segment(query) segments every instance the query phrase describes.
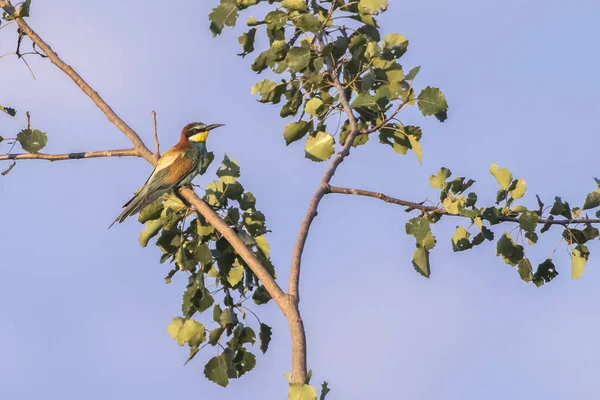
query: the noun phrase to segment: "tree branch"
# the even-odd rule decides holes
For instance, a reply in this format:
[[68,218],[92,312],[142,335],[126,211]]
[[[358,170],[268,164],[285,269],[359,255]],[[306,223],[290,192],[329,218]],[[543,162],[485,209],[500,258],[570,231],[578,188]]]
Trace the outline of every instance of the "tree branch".
[[[27,23],[21,18],[17,16],[16,21],[22,33],[26,35],[45,53],[52,63],[73,80],[78,87],[86,94],[90,97],[95,104],[117,128],[127,136],[133,144],[139,156],[144,158],[154,164],[158,160],[158,156],[154,155],[145,145],[141,139],[111,108],[89,84],[74,70],[61,59],[41,37],[37,35]],[[10,15],[14,15],[14,9],[5,2],[0,2],[0,7],[3,7]],[[8,12],[7,8],[12,10]]]
[[[295,382],[304,383],[307,378],[305,332],[296,301],[287,296],[252,252],[237,235],[216,213],[189,188],[183,187],[177,190],[215,229],[225,237],[259,279],[286,317],[289,323],[292,340],[292,373]],[[79,88],[91,98],[98,108],[102,110],[109,120],[131,140],[135,147],[136,155],[142,157],[155,166],[159,157],[148,149],[140,138],[109,106],[71,67],[63,62],[52,50],[29,26],[22,18],[15,18],[22,32],[28,36],[48,57],[51,62],[72,79]],[[354,131],[348,139],[351,144],[358,131],[356,127],[356,121],[354,120]],[[14,9],[9,4],[10,13],[14,16]],[[0,7],[7,4],[0,0]]]
[[[451,214],[442,208],[427,206],[413,202],[399,199],[388,196],[382,193],[359,189],[339,187],[328,185],[328,189],[327,193],[354,195],[376,198],[385,202],[402,206],[418,210],[424,213],[445,215],[450,216],[468,218],[457,214]],[[537,223],[539,224],[560,225],[565,226],[579,224],[600,224],[600,219],[587,219],[583,218],[571,219],[554,219],[540,218]],[[497,221],[519,223],[519,217],[499,216]]]
[[29,159],[37,160],[58,161],[80,159],[90,158],[113,157],[133,156],[140,157],[139,152],[134,148],[128,149],[110,150],[86,152],[78,152],[63,154],[52,154],[40,153],[32,154],[28,153],[18,154],[10,154],[0,155],[0,161],[9,160],[31,160]]
[[[301,225],[292,256],[292,263],[289,282],[288,293],[296,302],[299,302],[299,281],[301,266],[301,259],[311,225],[318,212],[318,206],[323,197],[327,192],[329,183],[336,171],[338,167],[343,161],[345,157],[349,155],[351,146],[359,132],[357,121],[353,113],[343,87],[340,81],[331,59],[327,56],[325,59],[327,67],[331,80],[339,95],[339,100],[344,112],[349,120],[350,132],[341,151],[334,156],[333,160],[321,180],[320,184],[309,205],[307,212]],[[319,42],[323,47],[323,39],[319,35]]]
[[160,156],[160,148],[158,136],[157,127],[157,123],[156,112],[152,110],[153,126],[154,133],[155,149],[155,156],[156,154],[159,158]]
[[292,350],[292,373],[295,382],[305,383],[307,374],[306,359],[306,341],[303,323],[296,302],[290,300],[273,278],[252,252],[232,229],[215,213],[211,207],[199,198],[193,190],[187,187],[180,187],[178,191],[218,232],[222,234],[258,278],[284,314],[290,327]]

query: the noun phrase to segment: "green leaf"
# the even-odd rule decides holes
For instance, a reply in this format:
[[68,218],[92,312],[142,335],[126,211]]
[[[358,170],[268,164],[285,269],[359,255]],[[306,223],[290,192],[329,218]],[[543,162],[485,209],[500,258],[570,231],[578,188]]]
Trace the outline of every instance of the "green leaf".
[[412,262],[413,266],[417,272],[427,278],[430,276],[430,272],[429,251],[424,247],[418,246],[414,253]]
[[237,374],[237,377],[241,377],[243,375],[247,372],[251,371],[256,365],[256,358],[253,353],[249,352],[245,348],[241,348],[236,354],[233,359],[234,367]]
[[538,222],[540,217],[536,212],[528,211],[521,214],[519,218],[519,222],[520,228],[527,232],[531,232],[535,231]]
[[314,387],[307,384],[299,383],[290,383],[289,385],[288,400],[317,400],[317,391]]
[[47,142],[47,134],[39,130],[24,129],[17,134],[17,140],[21,145],[24,150],[32,154],[34,154],[38,152],[46,146]]
[[227,386],[229,382],[228,372],[231,368],[231,358],[227,357],[228,356],[224,353],[220,355],[211,358],[205,366],[204,370],[204,374],[208,379],[217,384],[223,387]]
[[270,256],[270,248],[265,236],[256,236],[255,239],[257,247],[265,256],[265,257],[269,258]]
[[327,394],[331,391],[328,386],[328,382],[326,381],[324,381],[321,388],[321,394],[319,398],[319,400],[325,400]]
[[308,11],[308,8],[304,0],[284,0],[281,2],[281,6],[285,8],[289,11]]
[[533,281],[536,286],[541,286],[545,283],[548,283],[554,279],[554,278],[559,275],[551,259],[547,259],[539,265],[533,277]]
[[272,328],[264,323],[260,323],[259,340],[260,338],[260,350],[265,354],[268,349],[268,347],[271,340],[272,334]]
[[519,262],[518,267],[518,272],[520,276],[523,281],[528,282],[532,281],[533,277],[532,265],[530,261],[526,258],[524,258]]
[[372,95],[367,92],[363,92],[365,93],[361,93],[352,101],[351,106],[353,108],[368,107],[372,107],[377,105],[377,99]]
[[496,255],[502,257],[506,263],[512,266],[516,266],[524,257],[524,250],[522,246],[515,243],[509,233],[504,233],[502,237],[498,240],[497,245],[497,250]]
[[143,223],[153,220],[160,219],[163,209],[163,204],[160,198],[155,201],[140,211],[138,218],[138,222]]
[[303,121],[296,122],[290,123],[285,127],[284,132],[284,138],[287,145],[302,138],[307,134],[311,127],[311,122]]
[[31,16],[30,15],[30,10],[31,0],[25,0],[22,4],[18,11],[15,13],[15,17],[19,17],[23,18]]
[[492,163],[490,167],[490,172],[496,179],[500,185],[502,189],[507,190],[510,186],[512,179],[512,174],[509,169],[503,168],[499,169],[498,164]]
[[360,0],[358,6],[359,12],[362,14],[377,14],[386,11],[388,7],[388,3],[387,0]]
[[176,339],[179,345],[181,346],[186,343],[191,347],[198,347],[199,344],[205,341],[205,330],[204,326],[200,323],[192,319],[187,319],[183,324],[179,330]]
[[244,270],[243,266],[239,264],[236,259],[236,263],[234,263],[234,267],[230,269],[230,270],[227,276],[227,280],[231,286],[231,287],[235,287],[240,283],[243,278],[244,274]]
[[201,263],[202,266],[206,266],[207,264],[212,262],[213,260],[212,254],[207,244],[205,243],[199,243],[195,250],[194,251],[193,256],[195,261],[199,263]]
[[421,163],[422,165],[422,147],[419,141],[415,136],[411,135],[407,135],[408,138],[412,148],[420,164]]
[[2,176],[6,176],[16,165],[16,161],[12,161],[14,162],[6,169],[1,173]]
[[430,176],[429,181],[431,187],[433,188],[444,189],[445,187],[446,180],[451,176],[451,172],[448,168],[443,167],[436,173],[438,174]]
[[0,111],[5,113],[13,117],[16,116],[16,112],[17,113],[15,109],[10,107],[5,107],[1,105],[0,106]]
[[251,53],[255,50],[254,46],[255,42],[256,28],[252,28],[247,32],[242,34],[238,39],[238,41],[242,48],[243,52],[237,55],[244,57]]
[[220,327],[214,329],[209,332],[209,338],[208,342],[213,346],[216,346],[220,339],[222,335],[226,328]]
[[255,303],[255,304],[260,305],[265,304],[271,300],[271,297],[267,291],[264,287],[265,286],[260,286],[255,289],[255,290],[252,296],[252,298]]
[[454,215],[458,215],[464,210],[465,200],[465,196],[460,196],[454,197],[450,194],[442,200],[442,204],[445,210],[450,214]]
[[266,79],[261,82],[256,83],[251,89],[251,94],[254,95],[259,93],[261,97],[258,101],[262,103],[270,102],[274,104],[278,104],[281,100],[282,95],[286,92],[286,83],[278,84],[272,81]]
[[515,199],[519,199],[523,197],[525,195],[526,191],[526,187],[525,180],[521,179],[518,179],[515,184],[514,189],[510,191],[511,196]]
[[303,32],[310,32],[314,33],[318,32],[321,26],[321,21],[317,16],[310,14],[301,14],[292,18],[295,25],[299,27]]
[[452,237],[452,247],[454,252],[464,251],[473,247],[469,240],[470,234],[464,227],[458,226],[455,232]]
[[305,157],[313,161],[320,162],[328,160],[333,154],[335,150],[334,145],[335,142],[333,136],[325,132],[320,131],[314,136],[310,135],[306,142],[305,147]]
[[586,199],[583,206],[583,210],[591,209],[600,206],[600,189],[598,189],[586,195]]
[[406,75],[405,79],[408,81],[412,81],[415,79],[419,72],[421,67],[419,66],[412,68]]
[[533,245],[537,243],[538,239],[538,237],[537,233],[533,232],[526,232],[524,236],[528,239],[529,245]]
[[[167,331],[172,338],[176,340],[177,340],[180,331],[184,323],[184,319],[180,317],[175,317],[171,322],[167,328]],[[179,344],[182,345],[184,344]]]
[[222,1],[220,5],[213,9],[209,15],[210,25],[210,29],[214,37],[221,34],[225,26],[233,27],[236,24],[239,10],[235,2],[226,1],[224,2]]
[[225,154],[221,165],[216,172],[216,174],[224,184],[232,184],[237,181],[241,174],[239,166],[235,160],[231,159]]
[[587,246],[581,244],[576,246],[571,252],[572,274],[572,279],[579,279],[583,273],[590,254],[589,250],[588,250]]
[[555,197],[555,201],[550,211],[551,216],[552,215],[559,215],[564,217],[567,219],[571,219],[572,215],[571,214],[570,206],[569,206],[568,202],[562,202],[561,198],[559,197]]
[[265,222],[265,217],[263,213],[259,211],[248,211],[243,214],[243,223],[246,228],[250,234],[254,237],[263,235],[267,233]]
[[237,324],[238,320],[237,315],[229,308],[225,308],[227,309],[223,310],[220,316],[220,322],[219,320],[220,325],[224,328],[227,328]]
[[139,238],[139,242],[142,247],[146,247],[150,239],[157,235],[163,226],[162,220],[158,219],[156,220],[152,220],[147,222],[144,229],[140,234]]
[[416,241],[419,242],[423,241],[428,235],[431,231],[430,226],[430,222],[426,218],[422,217],[417,217],[410,220],[406,223],[405,229],[407,234],[414,236]]
[[429,86],[422,90],[417,99],[418,107],[424,117],[434,115],[440,122],[444,122],[447,118],[448,104],[444,94],[437,88],[429,87]]
[[190,352],[186,361],[184,364],[184,366],[188,364],[195,356],[199,351],[199,348],[197,347],[190,347]]
[[310,49],[302,47],[293,47],[288,53],[286,57],[286,62],[288,66],[291,70],[295,72],[299,72],[304,69],[309,65],[311,58],[311,54]]
[[317,117],[322,115],[327,111],[327,107],[325,107],[323,101],[320,99],[316,97],[311,99],[305,103],[305,111],[309,114]]
[[[385,36],[383,40],[383,49],[385,54],[389,54],[394,59],[400,58],[406,51],[409,43],[407,38],[402,35],[396,33],[392,33]],[[436,114],[435,112],[432,114]],[[447,110],[447,103],[446,108]]]
[[582,244],[586,242],[587,240],[586,236],[584,232],[578,229],[570,228],[565,228],[563,232],[562,236],[568,244]]

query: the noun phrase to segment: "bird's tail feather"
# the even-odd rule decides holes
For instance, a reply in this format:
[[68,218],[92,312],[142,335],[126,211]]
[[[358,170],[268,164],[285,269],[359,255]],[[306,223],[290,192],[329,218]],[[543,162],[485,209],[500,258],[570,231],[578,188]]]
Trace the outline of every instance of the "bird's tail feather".
[[122,223],[126,218],[138,212],[142,209],[148,204],[148,196],[145,190],[142,190],[130,200],[123,206],[124,209],[121,213],[111,224],[108,228],[110,229],[116,222]]

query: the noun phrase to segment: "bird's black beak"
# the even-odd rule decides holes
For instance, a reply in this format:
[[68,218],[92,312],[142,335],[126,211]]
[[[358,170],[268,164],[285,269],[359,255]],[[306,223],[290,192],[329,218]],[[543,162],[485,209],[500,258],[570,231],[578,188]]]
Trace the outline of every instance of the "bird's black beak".
[[213,125],[208,125],[206,128],[207,131],[210,131],[216,128],[218,128],[226,125],[224,124],[211,124]]

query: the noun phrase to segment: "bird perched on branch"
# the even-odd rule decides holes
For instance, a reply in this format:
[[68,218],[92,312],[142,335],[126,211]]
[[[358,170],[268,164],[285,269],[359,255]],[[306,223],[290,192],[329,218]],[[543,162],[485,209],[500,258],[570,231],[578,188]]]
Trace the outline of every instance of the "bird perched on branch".
[[209,125],[199,122],[195,122],[187,125],[183,128],[179,142],[160,157],[154,170],[144,185],[133,198],[123,206],[124,210],[109,227],[109,228],[117,222],[121,223],[128,217],[137,213],[168,191],[181,185],[189,184],[195,176],[199,174],[204,160],[207,155],[206,140],[211,130],[223,126],[223,124],[215,124]]

